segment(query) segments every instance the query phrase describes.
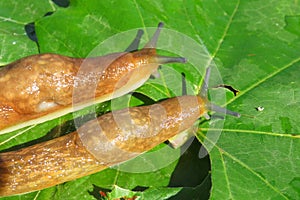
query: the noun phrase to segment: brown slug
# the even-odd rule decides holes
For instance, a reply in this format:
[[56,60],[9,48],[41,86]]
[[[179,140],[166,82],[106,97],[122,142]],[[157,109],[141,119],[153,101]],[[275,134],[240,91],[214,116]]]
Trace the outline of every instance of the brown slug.
[[187,95],[171,98],[152,105],[128,108],[111,112],[103,115],[82,125],[77,131],[61,137],[45,142],[24,148],[16,151],[0,153],[0,196],[5,196],[24,193],[42,189],[97,172],[106,168],[128,160],[150,149],[176,135],[188,129],[197,121],[199,117],[206,115],[208,111],[214,111],[228,114],[239,117],[239,114],[217,106],[209,102],[206,96],[207,90],[207,82],[210,72],[210,68],[208,68],[201,90],[197,96]]
[[157,55],[155,47],[163,24],[159,23],[158,28],[151,40],[141,50],[131,51],[137,49],[139,44],[139,35],[127,49],[130,52],[114,53],[99,57],[89,58],[74,58],[50,53],[34,55],[23,58],[0,68],[0,135],[9,132],[31,125],[38,124],[50,120],[93,104],[103,102],[123,95],[139,87],[148,79],[151,74],[155,72],[160,64],[175,62],[185,62],[185,59],[180,57],[166,57]]

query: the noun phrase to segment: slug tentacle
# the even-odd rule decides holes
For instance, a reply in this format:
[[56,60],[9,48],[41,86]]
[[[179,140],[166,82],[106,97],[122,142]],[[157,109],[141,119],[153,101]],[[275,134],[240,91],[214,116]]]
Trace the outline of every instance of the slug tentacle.
[[156,44],[158,40],[161,30],[163,27],[164,25],[161,21],[158,25],[158,27],[156,31],[151,39],[144,47],[145,48],[155,48],[156,46]]
[[181,73],[182,79],[182,87],[181,85],[182,89],[182,96],[187,95],[187,87],[186,83],[185,74],[183,73]]
[[223,108],[212,103],[208,101],[207,97],[208,91],[208,84],[211,71],[211,67],[208,67],[206,70],[205,76],[203,80],[202,85],[198,94],[200,97],[206,100],[207,108],[208,110],[213,111],[219,113],[231,115],[236,117],[240,117],[241,115],[239,113],[231,111],[225,108]]
[[186,63],[187,61],[187,59],[182,57],[176,57],[160,56],[158,55],[153,57],[154,61],[154,62],[162,64],[173,63]]
[[134,40],[126,50],[128,52],[115,53],[93,58],[75,58],[54,54],[41,54],[29,56],[21,59],[1,68],[0,71],[0,134],[10,132],[27,126],[44,122],[61,116],[96,103],[100,103],[123,95],[138,88],[156,71],[160,64],[175,62],[185,62],[185,58],[178,58],[157,56],[155,47],[163,24],[160,23],[156,32],[148,44],[142,50],[137,50],[143,31],[139,30]]
[[212,111],[219,113],[225,114],[227,115],[231,115],[239,118],[241,115],[242,114],[226,109],[214,104],[210,103],[208,103],[207,108]]
[[130,45],[126,48],[125,52],[130,52],[138,50],[138,49],[142,35],[144,34],[144,31],[140,29],[139,29],[135,38]]
[[200,90],[198,94],[200,96],[203,98],[207,98],[208,90],[208,85],[211,71],[211,67],[208,67],[206,70],[205,76],[202,83]]

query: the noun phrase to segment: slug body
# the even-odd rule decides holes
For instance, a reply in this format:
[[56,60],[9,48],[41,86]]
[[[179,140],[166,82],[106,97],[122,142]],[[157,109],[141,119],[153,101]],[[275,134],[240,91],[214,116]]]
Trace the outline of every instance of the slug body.
[[97,172],[106,168],[133,158],[142,153],[165,141],[171,137],[192,126],[195,121],[206,111],[205,104],[202,99],[194,96],[183,96],[181,97],[169,99],[160,103],[149,106],[136,107],[112,112],[101,116],[94,120],[88,122],[79,128],[76,132],[42,143],[38,144],[19,150],[0,154],[0,196],[4,196],[23,193],[31,191],[39,190],[68,181]]
[[171,98],[155,104],[147,106],[134,107],[111,112],[103,115],[82,125],[76,132],[39,144],[33,145],[20,150],[0,154],[0,196],[5,196],[23,193],[42,189],[87,175],[91,174],[117,164],[133,158],[176,135],[190,128],[198,118],[204,115],[211,109],[239,116],[238,114],[213,105],[206,99],[200,95],[196,96],[185,95],[185,96]]
[[[13,131],[31,125],[41,123],[48,120],[53,119],[95,103],[99,103],[105,101],[121,96],[141,86],[157,69],[160,64],[175,62],[185,62],[184,58],[169,57],[157,56],[155,46],[162,26],[161,22],[158,28],[152,39],[143,49],[129,52],[115,53],[93,58],[73,58],[55,54],[43,54],[26,57],[5,66],[0,69],[0,134]],[[138,43],[133,43],[135,46],[130,48],[137,49]]]

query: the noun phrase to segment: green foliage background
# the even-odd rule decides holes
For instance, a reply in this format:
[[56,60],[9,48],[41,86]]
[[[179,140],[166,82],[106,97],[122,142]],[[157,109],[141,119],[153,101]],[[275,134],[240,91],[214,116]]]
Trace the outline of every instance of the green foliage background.
[[[25,56],[38,53],[37,45],[26,37],[24,25],[30,22],[35,22],[41,52],[51,52],[78,57],[84,57],[100,42],[113,35],[130,29],[156,26],[158,22],[163,21],[167,27],[187,35],[200,43],[202,41],[217,65],[224,83],[232,85],[240,91],[237,96],[227,95],[229,108],[243,114],[242,118],[227,117],[221,136],[210,153],[212,185],[210,199],[299,199],[300,193],[300,117],[299,113],[300,101],[300,53],[300,7],[298,1],[270,0],[263,1],[253,0],[243,1],[237,0],[223,1],[219,0],[157,1],[104,1],[90,0],[86,1],[72,0],[68,8],[57,7],[52,1],[16,0],[16,1],[0,1],[0,64],[3,65]],[[198,199],[208,184],[205,177],[202,184],[195,187],[168,187],[169,178],[176,166],[176,162],[156,172],[145,174],[128,174],[111,169],[45,190],[3,199],[96,199],[87,191],[93,191],[94,186],[113,189],[112,197],[133,195],[128,191],[137,186],[151,187],[143,192],[135,194],[145,199],[167,199],[185,190],[192,196],[184,196],[188,199]],[[0,136],[1,150],[41,137],[54,127],[73,117],[68,115],[38,126],[32,130],[12,139],[14,133]],[[204,136],[208,128],[204,125],[197,138],[206,144],[214,143]],[[161,94],[145,93],[152,98],[158,100]],[[262,105],[265,109],[260,112],[254,108]],[[51,16],[43,17],[46,12],[53,12]],[[189,80],[198,80],[191,73]],[[195,176],[201,172],[195,171]]]

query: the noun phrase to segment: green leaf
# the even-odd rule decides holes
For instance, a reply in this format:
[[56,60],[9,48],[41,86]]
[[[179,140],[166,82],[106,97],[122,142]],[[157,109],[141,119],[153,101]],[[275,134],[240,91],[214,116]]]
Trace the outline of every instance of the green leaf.
[[[229,83],[240,90],[239,94],[230,100],[229,105],[232,109],[239,111],[243,116],[239,119],[227,117],[221,134],[210,154],[212,169],[212,191],[211,199],[247,199],[255,197],[255,199],[298,199],[300,190],[292,186],[299,177],[299,156],[298,151],[300,147],[299,132],[299,116],[297,112],[299,105],[299,69],[300,63],[299,50],[299,36],[286,31],[284,27],[296,29],[300,26],[286,19],[286,15],[299,15],[300,7],[295,2],[271,1],[265,2],[252,1],[242,2],[236,1],[235,10],[230,13],[230,18],[227,22],[228,29],[223,31],[224,37],[215,57],[221,60],[219,67],[225,83]],[[205,135],[200,132],[199,136],[203,142],[209,146],[216,142],[208,136],[219,130],[211,130]],[[255,108],[261,106],[265,109],[258,112]]]
[[[51,52],[78,57],[88,56],[99,45],[115,34],[130,30],[126,38],[110,46],[104,45],[105,49],[96,49],[95,53],[123,51],[133,38],[137,28],[146,29],[142,42],[146,42],[153,32],[145,27],[155,27],[159,21],[165,22],[166,28],[161,32],[170,33],[167,29],[180,32],[199,45],[200,49],[190,45],[187,41],[170,39],[166,36],[160,38],[159,43],[163,47],[173,47],[173,52],[162,51],[163,56],[169,53],[180,54],[188,58],[189,63],[185,65],[167,65],[162,67],[160,79],[150,80],[137,91],[155,101],[173,96],[181,95],[181,80],[179,72],[185,72],[188,83],[188,94],[197,94],[205,67],[209,64],[214,67],[210,83],[210,87],[225,83],[239,90],[238,96],[232,96],[229,92],[219,88],[210,90],[210,99],[217,104],[225,105],[243,115],[239,119],[229,116],[222,120],[214,117],[211,121],[202,121],[197,137],[207,149],[211,163],[211,176],[212,186],[209,199],[274,199],[299,199],[300,143],[299,109],[300,103],[300,81],[299,77],[300,57],[299,23],[300,7],[297,1],[268,0],[264,1],[251,0],[245,1],[236,0],[224,1],[197,0],[183,1],[103,1],[91,0],[87,1],[73,0],[68,8],[60,8],[49,2],[22,1],[13,3],[4,1],[0,3],[0,33],[2,37],[0,56],[0,63],[5,64],[27,55],[39,52],[35,43],[28,39],[24,31],[24,24],[35,22],[41,52]],[[150,188],[137,194],[146,199],[153,199],[152,195],[147,196],[151,190],[159,197],[170,198],[182,195],[184,190],[193,191],[191,196],[182,196],[197,199],[207,187],[202,187],[199,181],[192,186],[187,186],[182,182],[174,188],[168,186],[176,167],[189,161],[179,159],[156,171],[136,174],[115,169],[108,169],[93,175],[69,182],[55,187],[32,193],[2,199],[96,199],[92,192],[98,187],[110,190],[119,187],[130,193],[137,186]],[[2,150],[43,136],[53,128],[73,118],[71,114],[50,122],[33,127],[30,131],[13,138],[14,132],[0,137],[0,146]],[[195,151],[190,165],[196,165],[199,151]],[[135,99],[130,102],[131,106],[144,103]],[[193,176],[200,176],[200,170],[194,170]],[[51,16],[43,17],[49,11],[54,12]],[[85,115],[89,111],[82,111],[78,116]],[[145,167],[139,161],[135,161],[141,168]],[[260,106],[264,107],[262,111],[255,110]],[[201,150],[200,156],[205,156],[205,151]],[[99,105],[101,111],[108,109]],[[211,57],[213,62],[206,63]],[[179,152],[174,151],[175,156]]]
[[159,200],[163,200],[168,199],[173,196],[179,191],[180,191],[180,188],[151,188],[147,189],[143,192],[135,192],[116,186],[115,186],[113,190],[110,192],[105,195],[107,195],[107,199],[122,199],[120,198],[129,199],[146,199]]
[[0,48],[1,49],[0,56],[0,65],[3,65],[25,56],[39,53],[36,45],[33,41],[29,40],[25,32],[25,25],[29,23],[33,22],[40,18],[48,12],[54,11],[56,6],[49,2],[41,3],[33,0],[29,0],[25,2],[21,1],[15,1],[11,2],[1,1],[0,4],[1,11],[0,16],[0,35],[1,39]]
[[300,28],[300,16],[286,16],[285,18],[286,24],[285,29],[290,32],[298,36],[300,35],[299,26]]

